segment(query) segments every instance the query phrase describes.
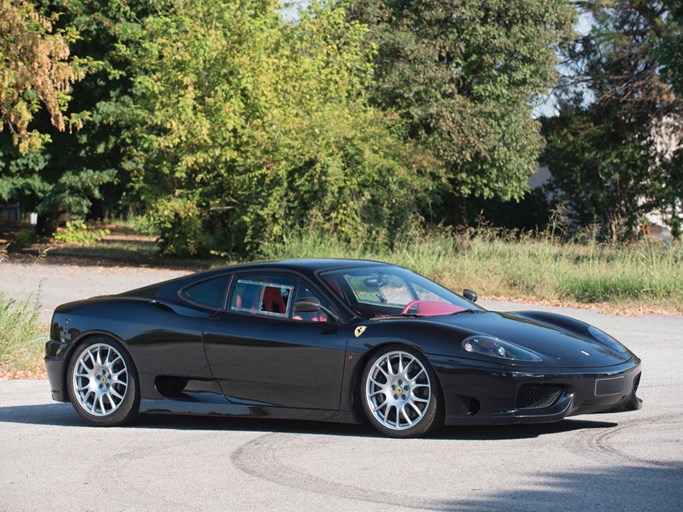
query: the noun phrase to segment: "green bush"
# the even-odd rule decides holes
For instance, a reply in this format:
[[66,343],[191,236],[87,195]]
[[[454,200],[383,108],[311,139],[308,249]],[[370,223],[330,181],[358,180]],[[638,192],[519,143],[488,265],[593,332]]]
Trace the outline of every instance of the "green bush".
[[202,216],[199,208],[193,198],[175,195],[164,197],[158,200],[148,212],[145,218],[150,230],[153,225],[159,234],[159,245],[162,254],[181,256],[188,255],[195,255],[200,252],[205,252],[202,242]]
[[[132,76],[134,113],[142,122],[131,127],[130,136],[133,143],[125,150],[136,170],[132,177],[131,196],[150,206],[145,219],[160,235],[161,252],[172,255],[253,254],[265,243],[285,242],[292,230],[313,225],[333,231],[344,242],[363,243],[366,232],[358,226],[373,226],[367,234],[374,240],[393,241],[397,233],[418,221],[420,206],[427,204],[428,192],[441,181],[440,168],[429,152],[405,141],[403,123],[379,110],[366,95],[375,48],[368,40],[368,26],[346,20],[346,10],[335,2],[311,2],[310,10],[300,10],[297,23],[283,23],[272,1],[248,3],[249,9],[238,2],[193,1],[173,3],[164,9],[152,11],[135,34],[138,38],[130,55],[134,67],[145,72]],[[212,19],[212,30],[206,30],[207,19]]]
[[66,243],[75,243],[83,245],[91,244],[99,241],[111,232],[110,230],[105,228],[101,229],[90,228],[84,221],[77,220],[75,221],[67,221],[65,229],[55,233],[53,238],[58,241]]
[[18,247],[25,247],[30,245],[38,241],[39,237],[35,230],[36,229],[25,227],[20,229],[16,236],[14,240],[14,244]]

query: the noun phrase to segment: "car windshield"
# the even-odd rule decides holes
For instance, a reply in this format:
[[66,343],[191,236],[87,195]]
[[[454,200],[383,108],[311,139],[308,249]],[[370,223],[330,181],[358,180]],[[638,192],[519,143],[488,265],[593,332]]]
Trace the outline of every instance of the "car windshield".
[[[406,269],[392,266],[376,266],[353,268],[326,272],[321,275],[324,282],[339,296],[363,317],[367,318],[379,316],[406,314],[420,316],[431,316],[451,314],[467,311],[479,311],[481,308],[449,290],[422,276]],[[412,305],[404,312],[410,303]]]

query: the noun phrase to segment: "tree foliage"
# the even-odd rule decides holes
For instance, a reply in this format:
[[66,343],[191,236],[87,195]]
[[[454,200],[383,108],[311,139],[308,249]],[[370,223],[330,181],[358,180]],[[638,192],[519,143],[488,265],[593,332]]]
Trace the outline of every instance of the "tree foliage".
[[6,127],[10,130],[14,144],[25,154],[31,147],[38,147],[45,139],[44,134],[34,130],[29,130],[29,124],[41,106],[47,110],[52,125],[62,132],[65,128],[64,112],[69,98],[69,86],[79,78],[79,71],[74,62],[69,60],[68,42],[74,37],[73,31],[53,32],[54,17],[47,17],[39,13],[33,3],[25,0],[0,0],[0,132]]
[[656,52],[662,67],[662,74],[665,81],[671,85],[678,95],[683,95],[683,1],[679,0],[666,0],[662,3],[666,10],[666,18],[661,18],[657,24],[659,32],[659,37],[656,43]]
[[[657,207],[674,219],[683,187],[683,152],[662,150],[662,141],[681,132],[681,0],[585,0],[456,0],[407,2],[396,0],[315,0],[293,17],[283,17],[277,0],[0,0],[1,114],[6,131],[0,134],[0,201],[20,201],[24,209],[39,212],[42,230],[49,233],[61,212],[81,217],[137,206],[160,236],[164,252],[179,254],[248,252],[300,230],[317,229],[356,245],[370,239],[391,244],[399,234],[422,222],[464,224],[479,205],[522,198],[544,142],[532,109],[556,79],[557,50],[572,38],[573,4],[594,13],[594,30],[563,53],[573,72],[573,82],[559,103],[562,115],[544,122],[549,144],[544,157],[554,175],[556,196],[570,201],[580,224],[597,221],[621,234],[635,231],[642,210]],[[501,218],[534,224],[535,218],[497,213]],[[537,198],[527,202],[540,211],[545,204]]]
[[681,103],[683,97],[683,0],[669,0],[665,3],[669,8],[665,22],[661,24],[662,30],[661,37],[656,47],[656,51],[662,66],[662,75],[664,79],[672,88],[678,99],[676,112],[668,121],[671,130],[678,135],[679,147],[670,155],[665,158],[662,167],[663,174],[662,181],[666,186],[660,188],[657,195],[660,208],[668,217],[668,221],[674,234],[680,238],[683,233],[683,110]]
[[365,225],[374,237],[391,237],[393,231],[411,221],[429,182],[423,171],[430,163],[393,136],[397,126],[368,104],[364,94],[370,75],[369,56],[374,49],[366,43],[364,26],[346,22],[343,9],[332,4],[315,4],[294,24],[282,23],[271,0],[237,3],[217,0],[170,2],[170,7],[147,17],[140,26],[132,28],[131,37],[141,43],[130,49],[135,68],[146,70],[134,78],[130,154],[136,165],[133,175],[134,192],[151,207],[150,218],[160,228],[166,249],[174,252],[225,251],[253,249],[265,241],[282,239],[290,229],[309,227],[328,229],[348,240],[367,235]]
[[35,132],[43,134],[46,140],[40,147],[32,147],[25,155],[15,149],[7,138],[0,138],[0,200],[20,199],[24,209],[39,212],[39,231],[49,233],[55,228],[58,215],[64,211],[80,217],[101,211],[103,205],[116,209],[128,179],[122,149],[126,144],[121,121],[124,106],[130,102],[130,64],[120,50],[122,28],[145,16],[148,2],[133,0],[74,0],[67,2],[45,0],[39,7],[53,21],[56,33],[69,34],[70,52],[82,75],[78,82],[71,84],[69,108],[70,130],[64,132],[50,123],[49,112],[41,110],[34,117],[31,126]]
[[[375,59],[376,79],[373,89],[373,100],[384,110],[397,113],[408,125],[407,138],[418,143],[442,163],[448,183],[446,202],[457,205],[467,196],[520,198],[526,190],[528,177],[537,169],[537,158],[543,144],[538,124],[532,117],[533,102],[555,84],[556,47],[570,35],[573,11],[565,1],[511,0],[416,2],[393,0],[355,0],[352,17],[369,25],[372,38],[380,47]],[[455,208],[451,222],[462,223],[462,209]]]
[[633,236],[646,212],[658,208],[673,218],[682,195],[680,168],[675,151],[681,137],[682,101],[671,81],[678,71],[676,60],[671,58],[667,67],[663,67],[663,55],[668,53],[676,30],[675,17],[668,3],[643,0],[617,0],[608,2],[591,2],[586,4],[595,19],[590,33],[576,43],[568,54],[568,61],[573,64],[571,77],[574,86],[565,90],[560,102],[560,116],[546,121],[548,143],[545,159],[553,176],[553,187],[557,196],[569,202],[575,219],[581,226],[595,221],[601,225],[605,234],[613,238]]

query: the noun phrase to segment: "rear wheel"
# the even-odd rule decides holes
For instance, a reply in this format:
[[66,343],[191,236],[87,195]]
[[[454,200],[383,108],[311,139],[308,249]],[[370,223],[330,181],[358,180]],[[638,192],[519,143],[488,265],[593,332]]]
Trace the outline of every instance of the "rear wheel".
[[405,347],[396,347],[383,350],[372,357],[368,362],[364,370],[361,381],[362,403],[366,415],[375,428],[390,437],[416,437],[424,435],[440,425],[440,417],[441,403],[436,376],[425,358],[418,353]]
[[71,359],[68,367],[67,382],[70,399],[78,414],[91,424],[102,426],[115,426],[130,422],[137,413],[139,402],[139,390],[137,374],[131,357],[122,345],[114,340],[103,336],[98,336],[90,339],[77,348]]

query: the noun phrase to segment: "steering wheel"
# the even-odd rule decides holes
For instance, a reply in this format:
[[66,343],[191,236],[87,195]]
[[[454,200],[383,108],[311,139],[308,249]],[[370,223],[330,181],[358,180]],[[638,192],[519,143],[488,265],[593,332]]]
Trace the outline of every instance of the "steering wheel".
[[401,315],[406,315],[411,308],[416,305],[425,301],[417,299],[412,301],[407,304],[406,305],[401,312]]

